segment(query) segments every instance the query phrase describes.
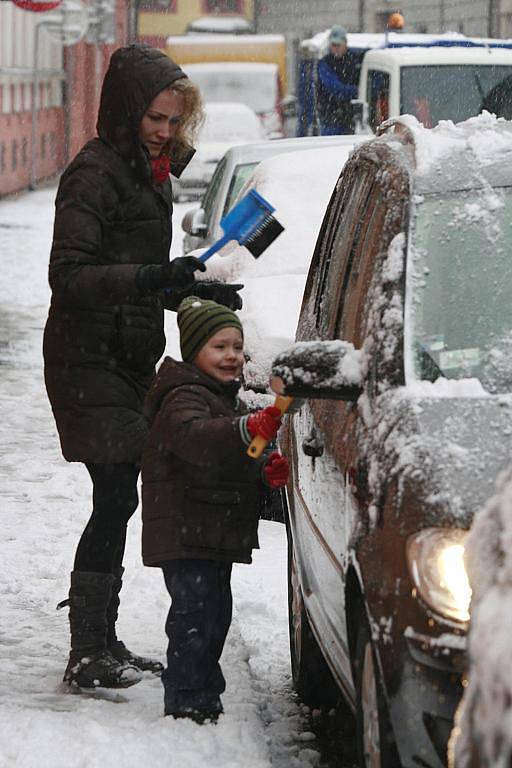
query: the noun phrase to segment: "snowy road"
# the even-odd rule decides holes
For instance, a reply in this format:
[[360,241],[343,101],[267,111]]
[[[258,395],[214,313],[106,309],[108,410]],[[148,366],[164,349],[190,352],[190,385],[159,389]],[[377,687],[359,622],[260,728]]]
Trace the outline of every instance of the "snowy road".
[[[146,763],[154,768],[215,768],[308,768],[319,764],[318,745],[291,690],[287,635],[285,530],[281,524],[261,523],[261,550],[256,553],[253,566],[235,566],[233,579],[235,615],[222,661],[226,675],[225,714],[214,728],[162,717],[162,690],[158,679],[146,678],[138,685],[107,700],[65,693],[59,688],[68,648],[67,611],[56,612],[55,604],[66,596],[74,549],[91,509],[88,475],[82,465],[68,464],[61,458],[56,431],[44,390],[41,353],[42,332],[48,306],[47,265],[52,226],[54,189],[46,189],[0,202],[0,486],[2,575],[0,621],[0,768],[138,768]],[[134,650],[164,659],[165,644],[164,619],[169,605],[159,569],[143,568],[139,551],[140,523],[137,514],[130,525],[126,559],[127,572],[121,607],[120,635]],[[186,206],[177,206],[174,255],[180,255],[180,220]],[[177,349],[173,315],[168,313],[168,353]]]

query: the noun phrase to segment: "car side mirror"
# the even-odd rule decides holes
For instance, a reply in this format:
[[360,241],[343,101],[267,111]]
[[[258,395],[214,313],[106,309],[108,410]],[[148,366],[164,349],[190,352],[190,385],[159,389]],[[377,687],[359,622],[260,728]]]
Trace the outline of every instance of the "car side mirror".
[[205,222],[205,211],[201,208],[196,208],[188,211],[184,216],[181,223],[182,228],[188,235],[205,238],[207,232],[207,226]]
[[291,118],[296,117],[297,113],[297,99],[295,95],[291,94],[287,94],[280,102],[280,107],[284,118]]
[[356,350],[350,342],[342,341],[317,341],[313,342],[299,342],[277,356],[272,365],[270,386],[277,394],[308,399],[330,399],[356,402],[363,390],[362,351]]

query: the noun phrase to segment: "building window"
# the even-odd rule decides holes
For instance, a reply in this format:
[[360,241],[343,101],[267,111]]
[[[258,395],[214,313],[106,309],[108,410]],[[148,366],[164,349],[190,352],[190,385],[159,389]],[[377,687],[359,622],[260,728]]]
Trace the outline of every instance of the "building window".
[[21,161],[23,166],[26,166],[28,161],[28,143],[27,138],[23,138],[22,140],[21,151]]
[[17,169],[18,163],[18,144],[16,140],[12,140],[12,169],[13,171]]
[[235,13],[239,14],[243,13],[243,0],[204,0],[203,5],[204,9],[204,13],[210,14],[221,13]]
[[57,146],[56,135],[54,131],[49,134],[49,154],[52,161],[56,159],[57,155]]
[[144,11],[157,11],[171,13],[177,13],[177,4],[178,0],[141,0],[139,6],[139,10]]
[[5,169],[5,143],[1,141],[0,146],[0,172],[4,173]]

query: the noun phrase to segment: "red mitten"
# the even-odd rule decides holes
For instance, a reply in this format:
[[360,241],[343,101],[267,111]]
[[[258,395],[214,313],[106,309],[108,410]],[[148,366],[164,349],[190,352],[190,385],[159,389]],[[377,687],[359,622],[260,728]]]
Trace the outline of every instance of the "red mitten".
[[280,488],[286,485],[289,477],[289,461],[278,452],[276,451],[271,453],[266,463],[263,468],[263,472],[265,481],[271,488]]
[[247,418],[247,429],[252,437],[260,436],[269,442],[276,436],[281,424],[281,411],[276,406],[269,406],[264,409],[251,414]]

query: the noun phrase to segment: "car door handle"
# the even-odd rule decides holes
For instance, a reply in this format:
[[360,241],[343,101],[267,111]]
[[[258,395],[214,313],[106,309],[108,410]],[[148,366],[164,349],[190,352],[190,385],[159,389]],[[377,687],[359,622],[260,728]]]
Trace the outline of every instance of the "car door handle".
[[316,436],[313,435],[306,438],[302,443],[302,450],[305,455],[309,456],[314,458],[322,456],[324,449],[323,445]]

